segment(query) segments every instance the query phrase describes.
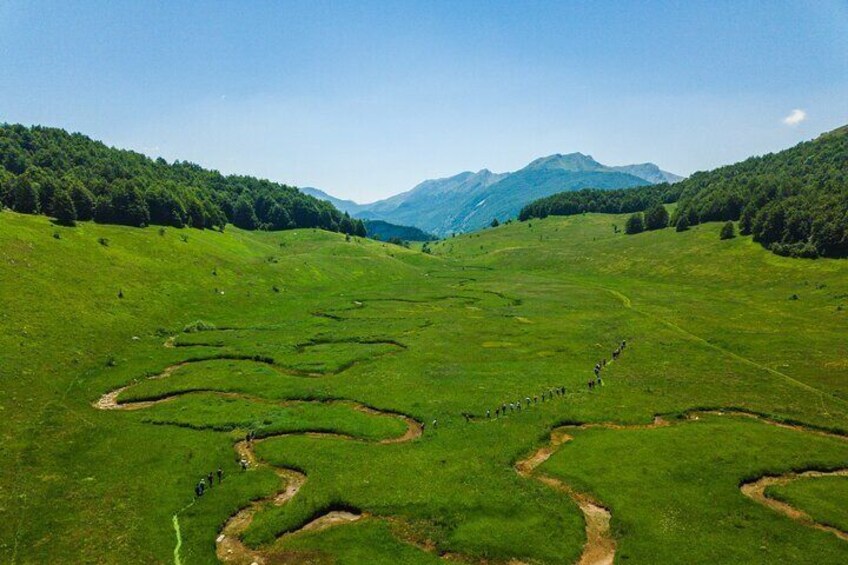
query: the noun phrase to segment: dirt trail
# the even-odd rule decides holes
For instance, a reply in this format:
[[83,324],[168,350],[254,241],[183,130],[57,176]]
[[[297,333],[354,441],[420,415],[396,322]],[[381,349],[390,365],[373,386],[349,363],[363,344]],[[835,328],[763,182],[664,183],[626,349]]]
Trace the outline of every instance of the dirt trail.
[[[557,478],[534,472],[538,467],[546,461],[564,444],[574,439],[567,430],[599,428],[617,430],[653,429],[672,425],[672,422],[658,415],[650,424],[627,425],[612,423],[599,423],[561,426],[552,430],[549,443],[541,447],[527,457],[516,462],[514,468],[519,475],[526,478],[534,478],[547,485],[566,494],[577,504],[584,516],[587,540],[578,563],[582,565],[611,565],[614,560],[616,544],[610,529],[611,511],[587,494],[579,492]],[[800,473],[790,473],[776,477],[766,476],[740,486],[742,493],[752,499],[809,526],[832,533],[848,542],[848,533],[816,522],[806,513],[780,501],[765,496],[765,489],[772,484],[783,484],[805,477],[848,476],[848,468],[830,472],[809,471]],[[700,415],[726,415],[751,418],[772,426],[844,440],[848,440],[847,436],[801,425],[782,422],[754,413],[730,409],[726,410],[695,410],[684,413],[684,418],[680,423],[697,420]]]
[[833,476],[848,477],[848,467],[831,472],[809,471],[798,473],[793,472],[778,476],[764,476],[755,481],[744,483],[739,487],[743,495],[767,507],[807,526],[834,534],[841,539],[848,541],[848,533],[837,528],[817,522],[805,512],[782,501],[767,496],[765,491],[769,486],[778,485],[784,485],[796,480],[807,478],[832,477]]
[[[228,519],[216,539],[216,555],[221,562],[242,565],[262,565],[269,562],[269,557],[265,552],[248,548],[240,539],[241,534],[250,526],[256,513],[266,506],[282,506],[292,499],[307,481],[306,475],[296,470],[269,465],[258,458],[253,449],[254,444],[272,438],[293,435],[306,435],[312,437],[333,437],[361,441],[343,434],[309,432],[291,433],[286,432],[265,437],[252,442],[241,441],[233,445],[238,457],[247,460],[251,469],[255,469],[270,466],[283,482],[284,488],[271,497],[253,501]],[[139,400],[119,402],[118,398],[122,393],[144,381],[136,381],[103,394],[91,405],[98,410],[137,410],[146,408],[195,392],[205,392],[230,397],[236,397],[261,401],[265,400],[245,394],[216,391],[180,391],[152,400]],[[423,424],[404,414],[380,410],[354,401],[340,400],[314,401],[296,400],[287,402],[312,402],[317,403],[336,402],[345,404],[360,412],[377,416],[387,416],[399,419],[407,426],[403,435],[379,440],[378,444],[391,444],[407,442],[420,437],[423,432]],[[283,534],[282,538],[308,531],[320,531],[337,525],[349,523],[365,518],[368,514],[346,511],[334,510],[321,515],[294,531]],[[171,376],[176,370],[193,362],[202,362],[206,359],[179,363],[168,367],[159,374],[151,376],[145,380],[163,379]],[[173,339],[165,341],[165,347],[174,347]],[[179,540],[175,553],[175,559],[179,561]]]

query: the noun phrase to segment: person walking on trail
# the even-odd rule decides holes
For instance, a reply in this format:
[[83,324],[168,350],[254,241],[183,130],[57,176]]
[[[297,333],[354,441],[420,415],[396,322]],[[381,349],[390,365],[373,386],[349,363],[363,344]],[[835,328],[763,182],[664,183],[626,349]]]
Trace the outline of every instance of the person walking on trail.
[[531,401],[530,397],[526,397],[525,400],[527,407],[529,407],[531,403]]
[[437,421],[435,418],[432,422],[432,427],[435,429],[437,426]]
[[249,464],[246,458],[241,458],[239,462],[241,467],[243,471],[246,471],[248,468]]
[[491,417],[491,412],[488,408],[486,411],[486,415],[487,419],[490,419]]
[[213,472],[209,472],[207,477],[209,484],[210,490],[213,485],[214,481],[214,476]]
[[204,494],[206,487],[204,479],[200,479],[200,480],[197,486],[197,490],[199,491],[199,496],[201,496]]
[[222,482],[224,471],[219,467],[216,472],[219,484]]

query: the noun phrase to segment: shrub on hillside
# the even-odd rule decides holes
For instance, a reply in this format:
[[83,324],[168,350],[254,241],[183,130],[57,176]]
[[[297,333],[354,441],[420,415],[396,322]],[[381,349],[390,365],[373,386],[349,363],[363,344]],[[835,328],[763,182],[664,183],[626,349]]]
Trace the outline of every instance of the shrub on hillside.
[[625,232],[628,234],[636,234],[640,233],[644,231],[644,222],[642,213],[633,213],[627,220],[625,226]]
[[212,331],[216,329],[216,327],[214,324],[206,322],[202,320],[197,320],[183,327],[183,333],[194,333],[204,331]]
[[736,229],[731,221],[727,220],[721,228],[721,231],[718,236],[722,239],[733,239],[736,235]]
[[682,232],[688,230],[690,226],[688,215],[684,214],[678,217],[675,226],[676,232]]
[[667,227],[669,222],[669,215],[662,203],[656,203],[644,212],[644,228],[647,230],[652,230],[663,229]]

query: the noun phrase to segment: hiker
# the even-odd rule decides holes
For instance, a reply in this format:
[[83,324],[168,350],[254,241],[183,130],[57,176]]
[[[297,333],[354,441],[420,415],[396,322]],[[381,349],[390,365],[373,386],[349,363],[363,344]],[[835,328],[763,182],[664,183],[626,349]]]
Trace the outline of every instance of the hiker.
[[605,367],[607,363],[607,359],[605,358],[603,358],[602,363],[602,367]]
[[516,404],[516,410],[520,412],[522,408],[521,402],[519,400]]
[[620,348],[623,350],[626,346],[626,340],[622,340]]
[[209,472],[208,476],[207,476],[209,484],[210,490],[213,485],[214,480],[214,476],[213,472]]
[[199,484],[195,486],[195,496],[198,497],[202,494],[200,492],[200,488]]
[[538,402],[538,396],[534,395],[534,404],[537,404]]
[[530,406],[531,402],[531,401],[530,397],[526,397],[525,400],[526,403],[528,407]]
[[592,390],[594,387],[594,382],[593,380],[589,380],[588,382],[588,386],[589,390]]
[[432,427],[435,429],[437,426],[437,421],[435,418],[432,422]]
[[224,471],[219,467],[217,470],[217,475],[219,484],[222,482]]
[[487,419],[491,418],[491,412],[488,408],[486,411],[486,415]]
[[241,467],[243,471],[246,471],[248,468],[249,464],[246,458],[241,458],[239,462]]
[[204,479],[200,479],[199,484],[198,482],[197,488],[199,492],[199,496],[203,496],[206,487]]

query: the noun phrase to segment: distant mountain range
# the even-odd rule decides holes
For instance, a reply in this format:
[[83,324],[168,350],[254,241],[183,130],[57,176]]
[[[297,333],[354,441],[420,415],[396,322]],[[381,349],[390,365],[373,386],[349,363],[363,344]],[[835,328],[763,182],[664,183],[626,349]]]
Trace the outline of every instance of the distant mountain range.
[[674,183],[684,178],[662,170],[652,163],[648,163],[613,167],[604,165],[581,153],[559,154],[537,159],[518,171],[510,173],[494,173],[486,169],[475,173],[468,171],[447,178],[427,180],[405,192],[370,204],[359,204],[353,201],[334,198],[322,190],[311,188],[300,189],[305,193],[330,202],[340,210],[348,212],[352,216],[367,220],[380,220],[394,224],[416,227],[426,232],[441,236],[480,229],[496,218],[501,221],[516,217],[523,206],[537,199],[560,192],[591,188],[610,189],[635,187],[664,182]]

